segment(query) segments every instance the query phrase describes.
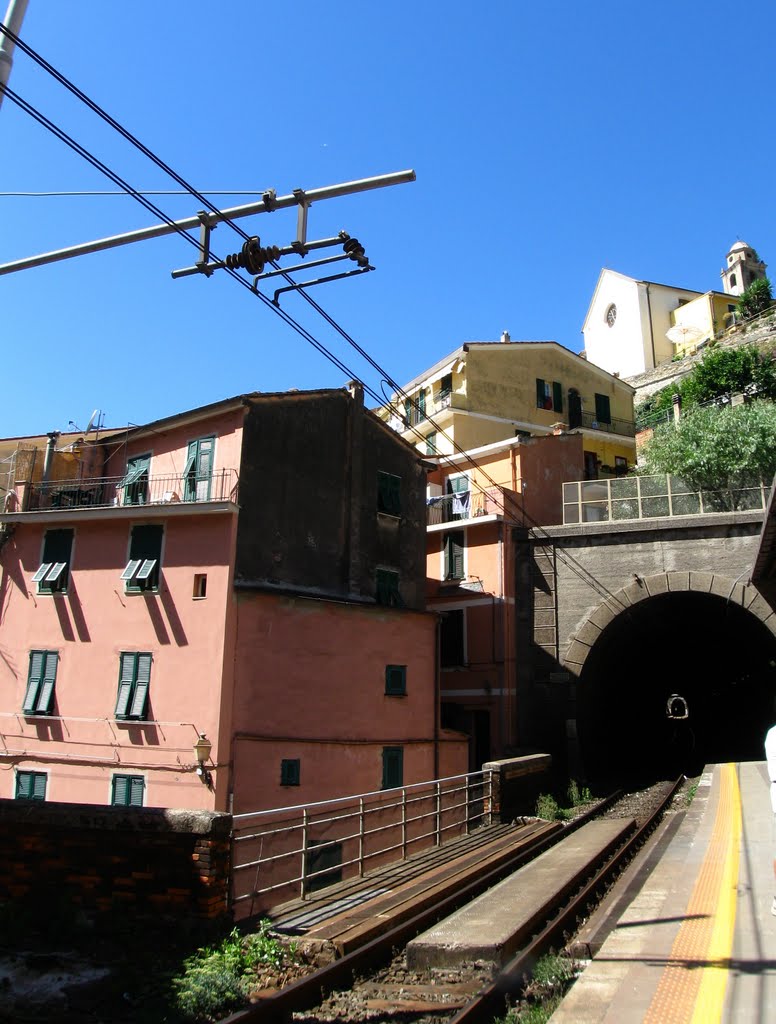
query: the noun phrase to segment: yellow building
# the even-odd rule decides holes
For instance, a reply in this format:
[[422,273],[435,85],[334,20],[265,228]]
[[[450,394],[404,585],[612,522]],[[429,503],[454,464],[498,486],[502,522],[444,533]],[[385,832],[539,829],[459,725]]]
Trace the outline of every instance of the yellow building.
[[515,436],[539,436],[568,431],[582,433],[586,478],[625,472],[636,463],[632,386],[553,341],[512,342],[505,331],[500,342],[471,342],[463,345],[411,381],[376,413],[427,455],[449,455],[457,451],[474,449]]

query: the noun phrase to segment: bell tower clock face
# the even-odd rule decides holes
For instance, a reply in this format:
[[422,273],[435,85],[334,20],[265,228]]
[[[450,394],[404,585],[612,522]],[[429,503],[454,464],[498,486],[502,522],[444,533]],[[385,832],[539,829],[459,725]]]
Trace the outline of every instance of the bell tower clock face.
[[608,308],[605,316],[606,322],[609,327],[613,327],[616,320],[617,314],[617,309],[615,304],[611,304]]

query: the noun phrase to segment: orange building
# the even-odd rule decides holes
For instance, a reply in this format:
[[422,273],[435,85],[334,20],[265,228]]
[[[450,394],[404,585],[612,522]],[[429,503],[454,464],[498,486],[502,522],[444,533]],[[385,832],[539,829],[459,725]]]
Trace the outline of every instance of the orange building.
[[244,395],[101,438],[56,449],[56,435],[49,435],[44,465],[21,452],[9,458],[0,524],[0,768],[0,797],[245,811],[386,788],[465,770],[466,740],[439,728],[436,616],[425,611],[425,466],[419,455],[364,406],[360,388],[346,390]]
[[562,482],[582,478],[585,463],[584,438],[577,432],[540,437],[514,438],[477,448],[464,454],[428,459],[437,465],[429,477],[427,544],[428,607],[440,613],[441,708],[442,724],[470,735],[470,770],[475,770],[485,761],[524,751],[519,722],[528,709],[521,705],[519,692],[520,620],[526,611],[516,607],[515,544],[526,527],[562,523]]

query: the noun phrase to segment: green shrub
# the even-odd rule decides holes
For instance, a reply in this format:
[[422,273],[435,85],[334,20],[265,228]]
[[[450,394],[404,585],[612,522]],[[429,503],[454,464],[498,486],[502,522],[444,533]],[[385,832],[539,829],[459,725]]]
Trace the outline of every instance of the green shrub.
[[186,1019],[194,1021],[209,1021],[221,1019],[228,1010],[243,1003],[252,986],[252,973],[260,964],[278,968],[296,958],[296,947],[292,944],[288,947],[270,933],[270,922],[265,920],[260,923],[259,932],[243,937],[235,927],[218,945],[202,947],[184,961],[182,975],[173,979],[177,1009]]
[[537,799],[536,808],[536,815],[540,818],[551,821],[558,820],[560,808],[557,802],[553,796],[549,794],[540,794]]

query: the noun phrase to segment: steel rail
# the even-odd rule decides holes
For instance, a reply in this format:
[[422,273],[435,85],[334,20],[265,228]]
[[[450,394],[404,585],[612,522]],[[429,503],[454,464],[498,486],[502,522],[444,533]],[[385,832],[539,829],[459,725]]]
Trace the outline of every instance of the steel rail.
[[[527,946],[511,959],[495,979],[450,1020],[448,1024],[490,1024],[494,1016],[504,1012],[507,999],[518,996],[524,987],[526,978],[538,959],[572,930],[578,918],[590,904],[598,890],[609,883],[633,855],[659,821],[684,780],[682,775],[672,785],[660,804],[638,828],[577,893]],[[548,916],[557,908],[550,899],[547,906]]]

